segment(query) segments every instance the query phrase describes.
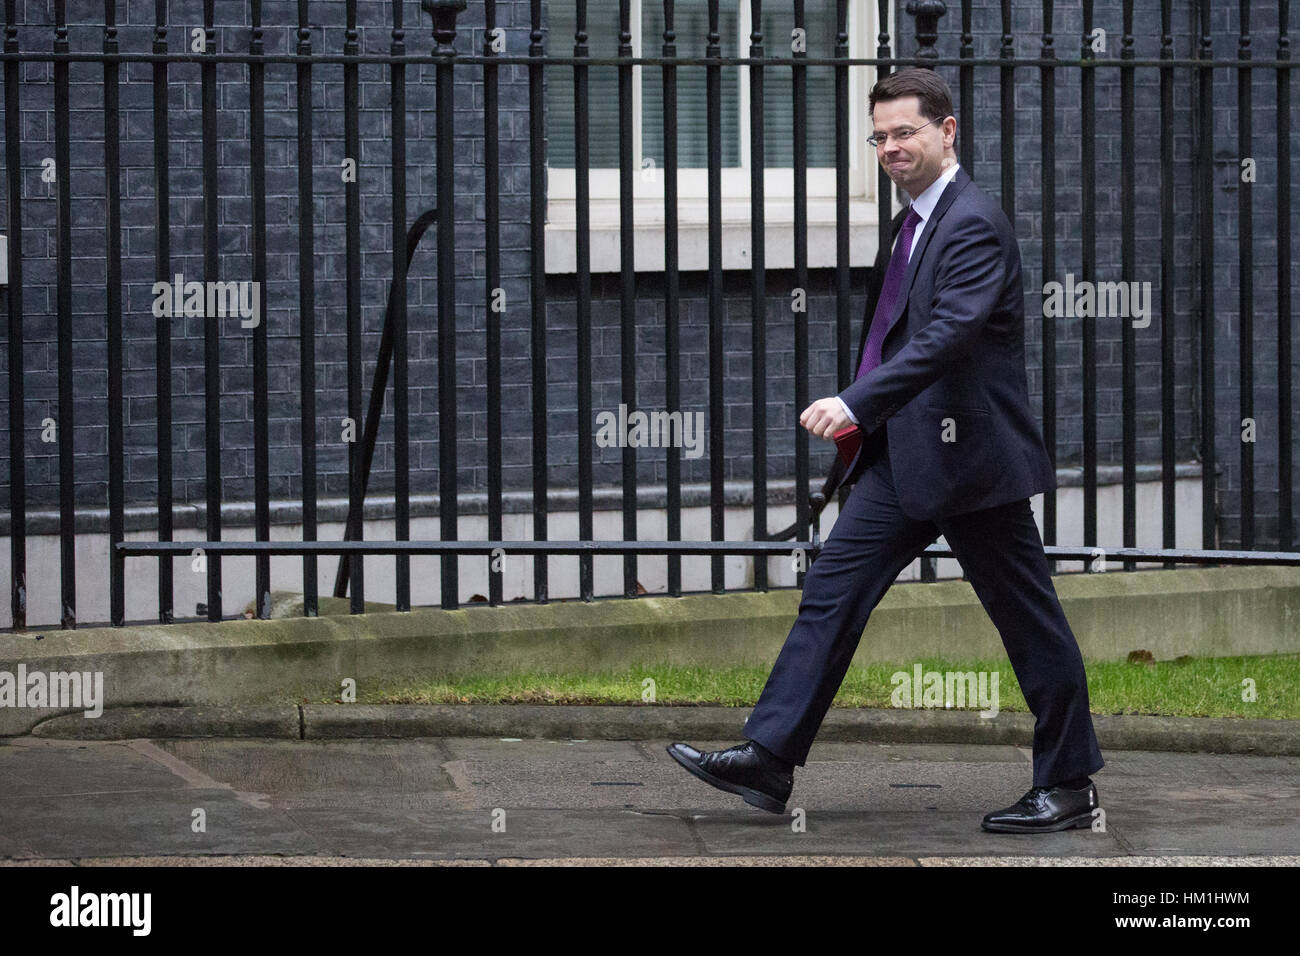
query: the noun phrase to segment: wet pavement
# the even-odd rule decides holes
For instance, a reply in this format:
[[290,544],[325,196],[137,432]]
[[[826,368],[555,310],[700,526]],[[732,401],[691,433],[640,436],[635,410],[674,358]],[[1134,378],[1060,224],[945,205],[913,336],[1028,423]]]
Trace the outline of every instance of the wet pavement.
[[[0,863],[69,861],[83,864],[210,863],[346,865],[351,862],[525,864],[540,862],[823,863],[962,865],[1014,862],[1094,863],[1298,863],[1300,855],[1300,758],[1106,750],[1106,767],[1094,777],[1105,816],[1093,829],[1031,835],[990,834],[979,828],[983,813],[1014,803],[1031,784],[1029,749],[1012,745],[817,743],[805,768],[796,768],[794,791],[783,816],[760,811],[693,778],[664,752],[668,742],[475,738],[312,740],[208,739],[85,741],[23,738],[0,739]],[[689,740],[703,750],[731,746],[734,740]]]

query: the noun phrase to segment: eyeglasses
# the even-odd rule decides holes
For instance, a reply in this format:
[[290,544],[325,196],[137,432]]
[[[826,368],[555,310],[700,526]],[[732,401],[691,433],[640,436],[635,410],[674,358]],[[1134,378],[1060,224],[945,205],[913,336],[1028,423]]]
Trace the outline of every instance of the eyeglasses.
[[874,148],[878,148],[886,143],[891,135],[896,142],[903,143],[915,135],[923,128],[941,120],[937,118],[919,127],[912,129],[907,128],[891,133],[874,134],[865,141]]

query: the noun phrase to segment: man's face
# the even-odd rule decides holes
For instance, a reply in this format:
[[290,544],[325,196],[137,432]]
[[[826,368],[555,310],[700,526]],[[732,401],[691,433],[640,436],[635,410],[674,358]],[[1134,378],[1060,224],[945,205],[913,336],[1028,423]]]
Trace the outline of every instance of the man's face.
[[[921,113],[918,96],[907,96],[876,103],[873,112],[874,134],[882,140],[876,151],[883,168],[893,181],[916,199],[952,161],[951,151],[956,129],[956,118],[949,117],[933,123]],[[884,140],[885,133],[894,134],[909,130],[919,130],[902,142],[893,135]]]

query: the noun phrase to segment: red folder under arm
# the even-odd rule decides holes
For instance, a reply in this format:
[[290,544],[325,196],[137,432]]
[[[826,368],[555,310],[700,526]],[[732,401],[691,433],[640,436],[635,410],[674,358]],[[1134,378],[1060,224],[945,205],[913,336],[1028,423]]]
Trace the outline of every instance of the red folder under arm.
[[862,433],[859,425],[850,425],[834,433],[833,438],[837,446],[838,453],[846,468],[851,466],[862,445]]

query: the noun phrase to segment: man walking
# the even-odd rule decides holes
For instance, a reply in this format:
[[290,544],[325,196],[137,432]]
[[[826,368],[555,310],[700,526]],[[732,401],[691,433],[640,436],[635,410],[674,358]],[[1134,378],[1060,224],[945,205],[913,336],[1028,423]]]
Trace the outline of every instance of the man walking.
[[854,654],[869,616],[895,578],[942,533],[999,633],[1034,718],[1032,787],[1016,804],[983,817],[986,831],[1035,832],[1089,826],[1099,798],[1089,775],[1103,766],[1091,718],[1082,657],[1054,590],[1029,497],[1055,488],[1055,474],[1028,404],[1024,351],[1023,287],[1018,246],[1008,218],[957,163],[953,147],[957,126],[948,85],[934,70],[916,67],[880,79],[869,96],[874,146],[883,169],[913,200],[892,252],[856,379],[838,395],[814,401],[799,417],[802,427],[824,439],[856,423],[864,440],[843,481],[854,487],[805,580],[798,616],[745,729],[746,743],[706,754],[682,742],[670,745],[669,754],[696,776],[765,810],[781,813],[792,789],[794,765],[802,766]]

